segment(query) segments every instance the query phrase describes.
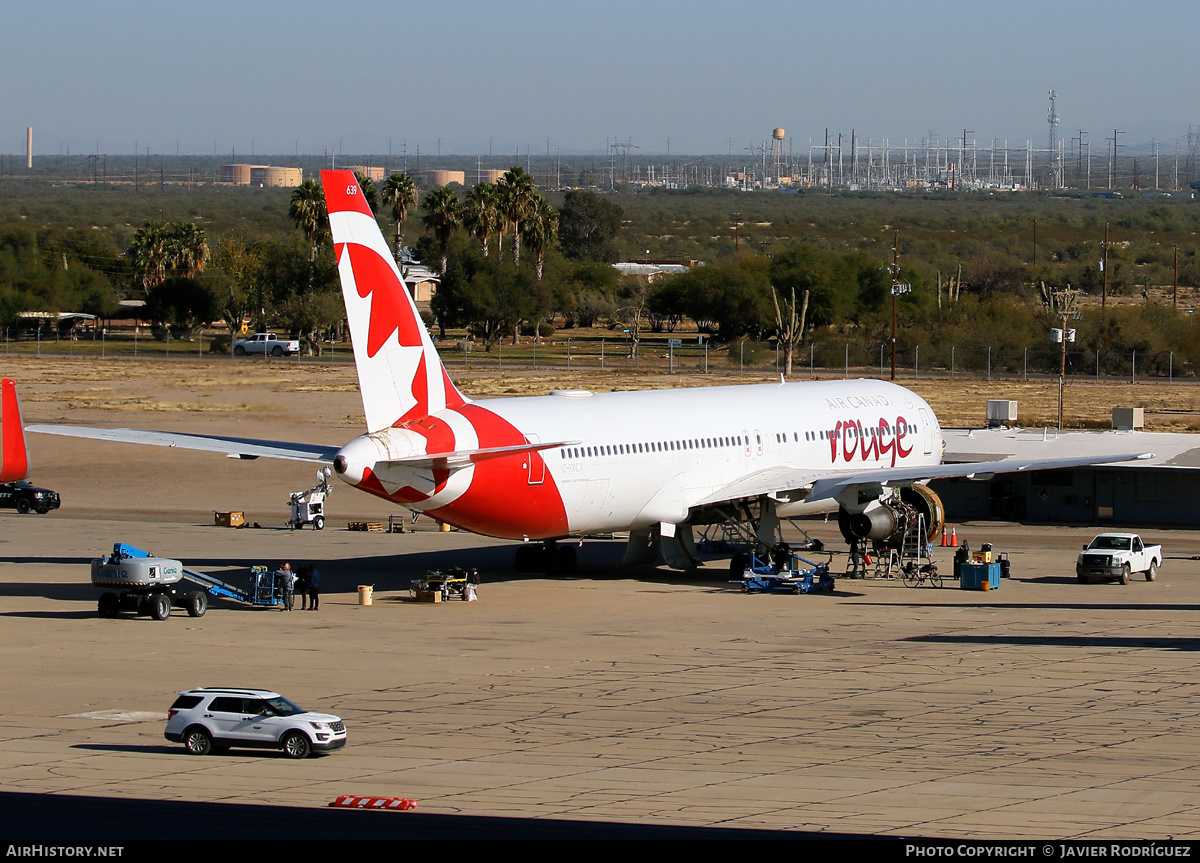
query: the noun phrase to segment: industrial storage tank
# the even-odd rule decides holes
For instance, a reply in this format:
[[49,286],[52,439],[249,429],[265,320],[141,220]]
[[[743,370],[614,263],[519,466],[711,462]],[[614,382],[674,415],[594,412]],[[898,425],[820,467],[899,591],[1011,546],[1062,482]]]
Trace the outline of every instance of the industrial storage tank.
[[223,183],[231,183],[241,185],[249,185],[251,181],[251,170],[253,166],[246,164],[233,164],[231,165],[224,165],[220,167],[218,175],[218,182]]
[[292,188],[300,186],[303,181],[303,169],[291,167],[263,166],[252,169],[251,178],[252,185],[269,188],[274,187]]
[[465,186],[465,171],[441,170],[429,170],[422,173],[422,178],[427,185],[435,187],[445,186],[454,183]]

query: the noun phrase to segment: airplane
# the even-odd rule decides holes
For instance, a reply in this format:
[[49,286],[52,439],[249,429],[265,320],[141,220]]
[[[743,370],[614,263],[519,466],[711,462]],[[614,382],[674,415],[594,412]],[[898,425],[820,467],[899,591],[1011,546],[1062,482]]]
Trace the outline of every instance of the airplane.
[[525,541],[516,554],[518,570],[569,573],[576,567],[575,543],[592,534],[629,533],[624,563],[652,563],[662,556],[672,567],[693,568],[697,562],[692,527],[732,521],[748,523],[764,546],[773,546],[780,518],[833,511],[848,542],[896,542],[912,524],[923,523],[931,540],[944,526],[943,503],[925,483],[945,476],[987,479],[997,473],[1109,463],[1150,457],[1149,453],[942,465],[943,433],[932,407],[916,393],[893,383],[870,379],[746,385],[601,393],[569,388],[541,396],[471,400],[452,383],[352,171],[321,171],[322,181],[366,420],[366,433],[340,447],[140,430],[34,425],[28,431],[219,452],[235,458],[271,457],[331,464],[338,477],[353,487],[461,529],[488,536]]

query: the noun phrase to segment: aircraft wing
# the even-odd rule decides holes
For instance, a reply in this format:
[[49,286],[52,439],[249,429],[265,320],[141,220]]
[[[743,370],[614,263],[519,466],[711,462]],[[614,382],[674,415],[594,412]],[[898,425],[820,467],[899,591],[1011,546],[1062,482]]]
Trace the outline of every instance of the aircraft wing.
[[961,477],[985,480],[996,474],[1068,468],[1148,459],[1154,457],[1153,452],[1100,456],[1045,459],[1010,459],[988,462],[975,462],[854,470],[818,470],[782,467],[764,469],[748,475],[714,492],[693,505],[713,504],[765,495],[781,502],[805,501],[812,502],[835,498],[847,489],[860,486],[900,486],[942,478]]
[[223,453],[229,458],[252,459],[263,457],[322,463],[331,463],[339,450],[339,446],[297,443],[219,436],[208,436],[124,428],[112,429],[50,425],[30,425],[25,431],[73,437]]

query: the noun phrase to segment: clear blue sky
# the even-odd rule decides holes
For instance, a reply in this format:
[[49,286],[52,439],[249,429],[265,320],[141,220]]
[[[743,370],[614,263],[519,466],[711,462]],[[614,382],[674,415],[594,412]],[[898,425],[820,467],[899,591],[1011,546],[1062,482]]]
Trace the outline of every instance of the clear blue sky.
[[1098,154],[1115,127],[1132,150],[1159,136],[1166,156],[1191,123],[1200,129],[1197,64],[1200,6],[1195,0],[993,2],[924,0],[846,3],[765,1],[748,4],[609,0],[591,3],[358,0],[339,2],[82,2],[10,6],[0,33],[0,152],[23,153],[25,126],[35,127],[35,153],[134,151],[201,153],[280,153],[360,153],[414,152],[475,153],[543,152],[603,151],[607,137],[633,141],[637,156],[671,153],[742,153],[782,125],[798,154],[830,130],[898,144],[936,132],[941,137],[970,139],[1046,146],[1047,90],[1057,90],[1061,138],[1086,129]]

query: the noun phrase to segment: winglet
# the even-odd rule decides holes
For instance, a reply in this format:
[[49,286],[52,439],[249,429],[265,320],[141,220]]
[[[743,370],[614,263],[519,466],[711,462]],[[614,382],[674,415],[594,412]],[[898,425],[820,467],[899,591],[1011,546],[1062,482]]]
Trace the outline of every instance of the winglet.
[[24,479],[28,474],[28,458],[23,426],[14,382],[10,379],[3,379],[0,383],[0,481],[9,482]]
[[451,407],[458,407],[468,402],[451,382],[354,175],[350,170],[321,171],[333,242],[351,334],[368,431],[372,432]]

